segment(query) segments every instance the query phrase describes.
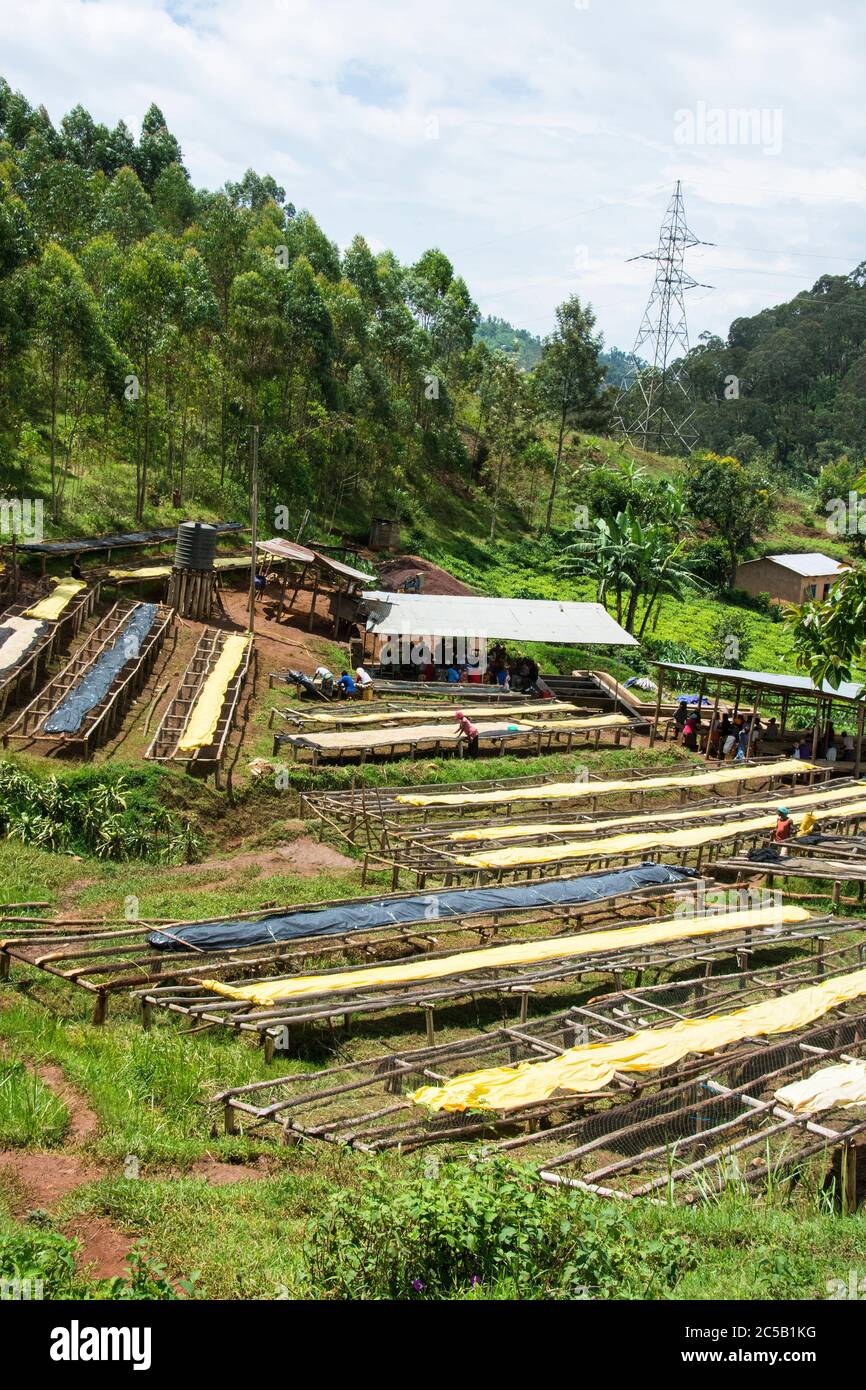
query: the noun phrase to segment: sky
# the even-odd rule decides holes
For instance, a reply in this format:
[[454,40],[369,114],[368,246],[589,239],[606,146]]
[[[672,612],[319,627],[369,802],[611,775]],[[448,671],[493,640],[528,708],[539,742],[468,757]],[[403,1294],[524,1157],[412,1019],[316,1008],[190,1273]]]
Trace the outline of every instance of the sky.
[[725,335],[732,319],[793,297],[825,273],[844,274],[865,259],[866,149],[863,138],[866,14],[862,0],[831,0],[828,9],[802,0],[729,0],[722,6],[703,0],[243,0],[28,0],[27,6],[0,4],[0,74],[58,121],[77,102],[109,125],[121,118],[136,132],[151,101],[161,106],[196,186],[218,187],[251,167],[274,176],[298,208],[307,207],[341,248],[360,231],[375,250],[388,247],[410,264],[429,246],[440,246],[467,281],[480,309],[542,336],[552,330],[556,305],[573,293],[592,304],[607,345],[631,348],[652,283],[654,264],[630,258],[654,249],[663,215],[679,178],[690,228],[707,245],[689,251],[686,267],[701,285],[687,296],[691,343],[704,331]]

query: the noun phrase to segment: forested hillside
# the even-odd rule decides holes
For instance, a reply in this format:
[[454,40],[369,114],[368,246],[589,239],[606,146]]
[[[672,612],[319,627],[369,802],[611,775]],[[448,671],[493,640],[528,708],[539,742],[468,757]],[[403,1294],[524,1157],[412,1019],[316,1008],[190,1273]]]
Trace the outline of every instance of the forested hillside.
[[787,475],[816,472],[816,464],[849,452],[861,456],[866,448],[866,261],[847,275],[821,277],[813,287],[783,304],[733,322],[726,341],[708,336],[688,356],[688,372],[698,403],[696,421],[702,445],[723,453],[735,452],[735,441],[747,435],[770,452]]
[[[736,561],[760,546],[833,548],[820,512],[826,497],[844,493],[856,476],[866,443],[866,271],[824,279],[789,303],[732,324],[727,342],[705,337],[688,357],[702,450],[716,457],[697,471],[603,440],[629,359],[617,348],[606,351],[591,308],[574,296],[561,305],[544,340],[497,317],[481,318],[470,288],[442,249],[432,248],[406,266],[389,250],[374,254],[360,233],[343,250],[271,175],[250,170],[217,192],[192,187],[178,142],[152,105],[136,138],[121,121],[111,130],[78,106],[54,126],[46,112],[0,81],[0,482],[3,492],[45,497],[48,529],[69,534],[175,520],[184,515],[246,515],[252,430],[258,428],[262,522],[271,527],[278,506],[297,528],[364,539],[372,515],[398,515],[412,545],[482,588],[511,593],[510,558],[489,548],[497,539],[519,548],[520,590],[562,591],[578,582],[645,631],[659,574],[658,597],[730,585]],[[565,535],[582,511],[588,526],[563,570]],[[524,536],[552,529],[558,538],[528,555]],[[668,491],[647,488],[648,478],[668,477]]]
[[[564,448],[564,431],[587,406],[592,424],[604,422],[594,320],[575,300],[558,328],[571,336],[571,359],[542,363],[531,377],[498,342],[476,341],[479,313],[470,289],[442,250],[432,248],[409,267],[387,250],[375,256],[361,234],[342,250],[271,176],[250,171],[218,192],[193,188],[178,144],[157,107],[148,109],[137,140],[122,122],[110,130],[78,106],[55,125],[4,82],[0,87],[0,468],[6,482],[47,498],[55,527],[106,527],[196,507],[228,512],[247,503],[251,432],[257,426],[264,512],[279,505],[325,529],[336,522],[361,536],[372,513],[423,518],[441,486],[480,502],[492,537],[505,503],[525,509],[525,522],[537,520]],[[545,444],[549,428],[558,433],[552,452]]]

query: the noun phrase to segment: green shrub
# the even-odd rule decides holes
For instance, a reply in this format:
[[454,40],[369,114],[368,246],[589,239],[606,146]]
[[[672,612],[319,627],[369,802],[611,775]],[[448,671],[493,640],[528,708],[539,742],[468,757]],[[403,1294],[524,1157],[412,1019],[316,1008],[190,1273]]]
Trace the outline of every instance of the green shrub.
[[644,1296],[670,1284],[692,1261],[687,1241],[666,1231],[650,1242],[636,1233],[623,1210],[565,1189],[551,1189],[540,1185],[530,1169],[497,1156],[489,1160],[439,1164],[428,1159],[423,1168],[398,1181],[380,1167],[370,1164],[360,1190],[335,1192],[327,1208],[309,1226],[303,1254],[313,1297],[345,1299],[444,1299],[475,1296],[539,1298],[614,1297]]
[[29,1281],[31,1285],[42,1285],[42,1297],[55,1299],[80,1297],[82,1292],[76,1272],[75,1255],[77,1244],[58,1233],[22,1225],[0,1232],[0,1279],[8,1282]]
[[195,827],[160,804],[152,774],[140,776],[114,770],[81,769],[64,775],[37,776],[8,760],[0,762],[0,834],[43,849],[88,852],[103,858],[119,860],[139,859],[166,863],[193,862],[200,858],[203,843]]

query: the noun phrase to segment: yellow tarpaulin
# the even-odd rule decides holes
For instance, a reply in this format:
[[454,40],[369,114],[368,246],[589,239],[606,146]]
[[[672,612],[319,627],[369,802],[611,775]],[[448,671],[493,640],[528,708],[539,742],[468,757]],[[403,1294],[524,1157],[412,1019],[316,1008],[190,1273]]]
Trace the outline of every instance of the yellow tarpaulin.
[[211,743],[215,734],[228,687],[240,665],[250,640],[249,636],[234,634],[228,637],[217,661],[204,683],[195,701],[185,730],[178,744],[178,751],[192,752]]
[[[169,577],[172,571],[172,567],[169,563],[150,566],[143,566],[131,569],[115,568],[109,570],[109,578],[117,580],[143,580]],[[220,570],[248,568],[251,562],[250,557],[215,557],[213,564],[214,569]]]
[[[542,834],[596,833],[602,830],[645,823],[648,813],[641,811],[610,818],[555,823],[542,822],[514,823],[493,827],[477,827],[448,833],[446,839],[455,842],[464,842],[514,839]],[[670,823],[686,820],[727,818],[733,812],[770,810],[778,808],[780,797],[777,791],[773,796],[753,801],[734,801],[726,799],[709,806],[653,811],[654,820]],[[859,787],[817,789],[812,793],[787,798],[788,808],[795,820],[800,810],[810,807],[832,806],[835,802],[857,799],[861,793]],[[807,809],[798,833],[807,833],[814,825],[814,817],[808,822],[812,812]]]
[[[542,846],[528,846],[479,852],[473,855],[454,855],[451,860],[456,864],[477,868],[503,868],[556,862],[567,859],[592,858],[620,855],[657,849],[689,849],[775,827],[777,816],[773,813],[744,820],[679,830],[637,832],[593,840],[572,841]],[[827,801],[811,804],[824,805],[841,815],[866,814],[866,799],[836,804]]]
[[238,986],[207,979],[199,981],[208,988],[230,998],[248,1000],[262,1006],[293,997],[436,980],[484,970],[642,947],[654,944],[747,929],[771,928],[809,920],[810,914],[801,907],[772,907],[678,918],[631,927],[617,928],[463,952],[437,959],[424,959],[325,974],[290,977]]
[[817,766],[798,759],[785,759],[771,764],[724,768],[692,775],[670,774],[635,780],[626,779],[592,782],[567,782],[475,793],[403,794],[396,798],[398,803],[415,806],[432,806],[493,805],[525,800],[574,799],[637,790],[651,791],[675,788],[714,787],[770,776],[783,776],[820,771]]
[[117,580],[153,579],[168,577],[171,573],[171,565],[143,566],[132,570],[118,569],[109,569],[109,578]]
[[781,1088],[775,1092],[775,1098],[788,1109],[798,1114],[810,1114],[833,1108],[849,1108],[866,1104],[866,1062],[852,1062],[825,1067],[814,1073],[809,1077]]
[[25,616],[32,619],[52,621],[57,619],[74,597],[87,587],[86,581],[70,578],[59,581],[51,593],[27,610]]
[[866,968],[722,1015],[683,1020],[667,1028],[643,1030],[622,1039],[576,1047],[549,1061],[521,1063],[515,1067],[488,1068],[459,1076],[439,1087],[424,1086],[411,1095],[411,1100],[435,1110],[459,1111],[471,1109],[506,1111],[549,1099],[560,1091],[586,1095],[608,1086],[617,1072],[632,1073],[652,1072],[672,1065],[688,1055],[707,1053],[744,1039],[794,1031],[803,1028],[836,1007],[866,994]]

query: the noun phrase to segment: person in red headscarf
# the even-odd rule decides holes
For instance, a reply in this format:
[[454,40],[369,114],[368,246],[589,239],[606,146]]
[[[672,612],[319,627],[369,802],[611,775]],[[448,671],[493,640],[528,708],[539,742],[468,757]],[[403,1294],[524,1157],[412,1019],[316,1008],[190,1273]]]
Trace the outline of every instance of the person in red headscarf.
[[454,717],[460,728],[460,737],[465,737],[467,741],[467,747],[470,758],[478,757],[479,745],[478,730],[461,710],[456,710]]

